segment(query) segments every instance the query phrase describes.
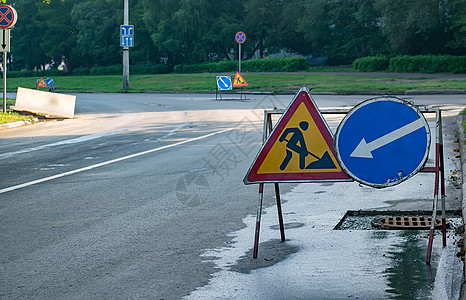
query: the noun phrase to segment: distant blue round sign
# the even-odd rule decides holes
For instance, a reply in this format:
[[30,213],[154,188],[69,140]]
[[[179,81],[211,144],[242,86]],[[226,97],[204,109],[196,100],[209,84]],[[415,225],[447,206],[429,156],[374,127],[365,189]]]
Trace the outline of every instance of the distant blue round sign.
[[338,128],[335,136],[334,147],[338,161],[345,172],[357,181],[370,186],[381,188],[396,185],[411,177],[423,168],[428,157],[430,144],[430,131],[429,126],[424,116],[417,108],[405,101],[394,97],[381,97],[367,100],[354,107],[344,118]]
[[231,90],[232,88],[232,84],[231,77],[229,76],[218,76],[216,77],[218,90]]

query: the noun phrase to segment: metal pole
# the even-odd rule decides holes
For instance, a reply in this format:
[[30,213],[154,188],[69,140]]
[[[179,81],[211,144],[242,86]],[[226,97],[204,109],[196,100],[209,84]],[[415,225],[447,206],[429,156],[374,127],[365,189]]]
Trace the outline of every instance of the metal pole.
[[[129,47],[123,47],[123,90],[126,91],[129,87]],[[124,0],[124,25],[129,25],[129,0]]]
[[437,214],[438,198],[439,187],[440,175],[440,140],[439,133],[440,135],[439,124],[439,111],[437,111],[436,116],[436,124],[437,128],[436,135],[436,140],[435,163],[435,174],[434,191],[433,210],[430,228],[428,247],[426,261],[427,264],[430,264],[431,260],[431,255],[433,243],[434,236],[435,224]]
[[253,254],[253,258],[256,259],[258,255],[259,238],[260,232],[260,226],[262,209],[263,197],[263,190],[264,184],[260,182],[259,187],[259,199],[257,212],[256,217],[256,223],[255,234],[254,243]]
[[439,108],[438,113],[438,124],[439,146],[439,157],[440,163],[439,167],[440,177],[441,201],[442,219],[442,227],[443,247],[446,247],[446,218],[445,195],[445,177],[444,175],[445,173],[443,147],[443,139],[442,124],[441,111]]
[[241,73],[241,43],[239,43],[239,73]]
[[6,80],[7,62],[7,52],[4,52],[3,55],[3,113],[6,113]]
[[[274,182],[276,200],[277,206],[277,210],[279,222],[280,233],[282,242],[285,242],[286,238],[285,237],[285,233],[283,217],[282,209],[281,204],[281,200],[279,187],[279,183],[277,181],[275,184]],[[270,135],[273,128],[272,119],[272,115],[265,112],[265,118],[267,125],[267,132],[266,136]],[[262,142],[265,143],[265,140]]]
[[282,242],[285,242],[286,239],[285,236],[284,224],[282,211],[280,194],[279,187],[279,183],[274,183],[275,187],[276,200],[277,204],[277,210],[278,214],[279,224],[281,239]]

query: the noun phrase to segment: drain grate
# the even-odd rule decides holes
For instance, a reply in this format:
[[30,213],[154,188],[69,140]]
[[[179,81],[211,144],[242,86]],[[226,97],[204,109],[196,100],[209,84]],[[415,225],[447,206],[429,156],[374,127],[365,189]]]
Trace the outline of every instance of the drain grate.
[[[373,219],[371,223],[373,227],[384,229],[414,230],[425,229],[430,229],[432,217],[416,216],[389,216],[387,217],[382,217]],[[435,221],[435,228],[442,228],[442,221],[438,217]],[[446,221],[447,229],[450,222]]]

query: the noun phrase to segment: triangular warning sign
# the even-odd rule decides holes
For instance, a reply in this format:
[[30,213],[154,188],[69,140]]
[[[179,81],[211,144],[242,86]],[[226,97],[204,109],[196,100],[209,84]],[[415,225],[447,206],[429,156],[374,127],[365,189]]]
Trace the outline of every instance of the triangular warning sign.
[[44,79],[42,78],[39,80],[38,81],[37,86],[40,87],[47,87],[47,85]]
[[328,126],[311,97],[307,88],[301,88],[281,117],[260,150],[244,179],[245,184],[268,182],[308,182],[331,181],[351,181],[350,177],[344,172],[337,161],[333,146],[333,136]]
[[239,72],[237,72],[233,81],[233,87],[239,87],[248,86],[248,83],[247,83]]

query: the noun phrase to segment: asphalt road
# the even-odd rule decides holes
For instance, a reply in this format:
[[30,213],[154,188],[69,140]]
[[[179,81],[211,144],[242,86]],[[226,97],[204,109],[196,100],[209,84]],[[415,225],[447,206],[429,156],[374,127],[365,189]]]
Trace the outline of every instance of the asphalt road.
[[[207,284],[218,270],[215,264],[203,256],[205,250],[228,246],[232,241],[230,233],[245,227],[242,219],[256,210],[257,186],[244,186],[242,180],[261,143],[263,108],[284,108],[294,96],[273,96],[251,95],[244,102],[233,96],[218,102],[213,95],[144,94],[77,94],[76,119],[46,121],[27,126],[0,131],[0,299],[178,299]],[[427,95],[409,97],[415,104],[440,106],[454,116],[466,102],[463,95]],[[319,107],[351,107],[370,96],[328,96],[318,95],[314,97]],[[265,194],[265,206],[273,205],[274,199],[270,191]],[[283,185],[282,192],[286,193],[293,185]],[[335,127],[339,120],[333,119],[329,122]]]

